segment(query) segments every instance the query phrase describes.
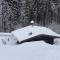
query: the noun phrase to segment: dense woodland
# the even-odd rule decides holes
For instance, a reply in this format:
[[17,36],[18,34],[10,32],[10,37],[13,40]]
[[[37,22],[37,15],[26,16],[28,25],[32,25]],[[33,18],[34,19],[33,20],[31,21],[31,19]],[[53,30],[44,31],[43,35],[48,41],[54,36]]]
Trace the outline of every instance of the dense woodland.
[[2,16],[1,14],[2,18],[2,31],[7,31],[8,29],[9,32],[19,27],[23,27],[29,25],[30,25],[30,21],[33,20],[35,21],[35,24],[44,26],[48,26],[48,24],[50,24],[54,22],[57,24],[60,24],[60,1],[58,0],[3,0],[1,4],[2,6]]

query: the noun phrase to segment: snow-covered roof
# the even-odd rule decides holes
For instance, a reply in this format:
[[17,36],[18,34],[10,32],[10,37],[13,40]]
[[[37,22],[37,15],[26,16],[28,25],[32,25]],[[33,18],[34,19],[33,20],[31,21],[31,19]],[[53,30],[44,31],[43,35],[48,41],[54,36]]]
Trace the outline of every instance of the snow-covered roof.
[[[34,26],[32,27],[31,25],[26,27],[13,31],[12,30],[12,34],[20,41],[33,37],[41,34],[50,35],[55,36],[59,36],[59,35],[55,33],[55,32],[48,28],[40,26]],[[31,34],[30,35],[30,33],[31,33]]]

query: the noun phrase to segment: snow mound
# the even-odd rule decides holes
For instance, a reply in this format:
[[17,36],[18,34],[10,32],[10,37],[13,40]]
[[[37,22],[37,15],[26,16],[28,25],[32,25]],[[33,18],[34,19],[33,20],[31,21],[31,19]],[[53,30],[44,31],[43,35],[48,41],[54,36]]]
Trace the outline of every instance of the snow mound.
[[41,34],[50,35],[55,36],[59,36],[60,38],[60,35],[57,34],[50,29],[45,27],[37,26],[35,26],[31,27],[33,26],[28,26],[14,31],[12,31],[12,34],[20,41],[33,37]]
[[39,47],[44,46],[46,46],[44,47],[49,46],[51,45],[43,41],[34,41],[32,42],[27,42],[20,45],[25,46],[31,46],[29,47],[34,46],[39,46],[37,47],[41,46]]

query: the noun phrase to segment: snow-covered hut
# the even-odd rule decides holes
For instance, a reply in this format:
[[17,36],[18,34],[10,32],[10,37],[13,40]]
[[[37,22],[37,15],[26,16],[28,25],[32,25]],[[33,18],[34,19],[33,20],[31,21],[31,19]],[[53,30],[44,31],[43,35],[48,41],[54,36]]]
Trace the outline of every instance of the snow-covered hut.
[[56,33],[50,29],[45,27],[39,26],[34,26],[32,27],[31,25],[26,27],[13,31],[12,30],[12,34],[18,39],[19,43],[22,43],[32,41],[36,41],[43,40],[47,42],[48,43],[49,43],[53,44],[54,42],[53,43],[54,38],[59,38],[60,36],[60,35]]

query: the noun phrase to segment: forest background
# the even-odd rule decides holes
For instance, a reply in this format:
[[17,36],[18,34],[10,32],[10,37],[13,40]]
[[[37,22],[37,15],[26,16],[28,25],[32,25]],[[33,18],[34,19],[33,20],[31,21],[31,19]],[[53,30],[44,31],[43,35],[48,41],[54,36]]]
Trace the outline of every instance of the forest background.
[[0,5],[1,6],[0,9],[0,31],[3,32],[10,32],[16,29],[30,25],[30,21],[32,20],[36,23],[33,24],[36,25],[48,27],[55,31],[55,32],[60,33],[60,28],[59,30],[60,24],[60,1],[58,0],[2,0],[1,4]]

